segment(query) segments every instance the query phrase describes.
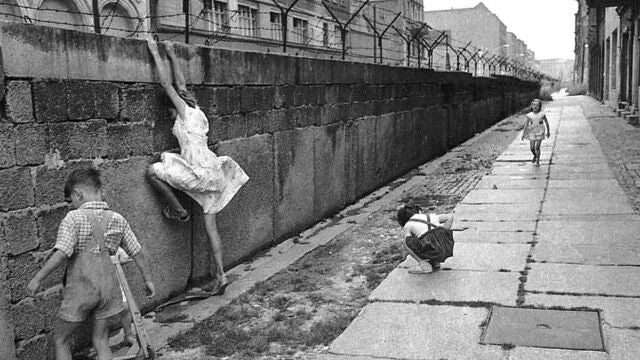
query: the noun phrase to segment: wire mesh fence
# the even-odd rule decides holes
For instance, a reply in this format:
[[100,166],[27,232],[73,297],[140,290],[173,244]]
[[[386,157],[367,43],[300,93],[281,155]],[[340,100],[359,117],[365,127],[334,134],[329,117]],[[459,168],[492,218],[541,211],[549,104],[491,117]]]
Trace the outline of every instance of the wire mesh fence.
[[367,0],[355,0],[352,7],[356,10],[339,13],[332,4],[322,0],[303,0],[327,12],[317,11],[314,16],[305,18],[295,6],[299,0],[294,0],[286,7],[275,0],[273,8],[267,11],[239,4],[237,9],[228,9],[226,3],[210,0],[202,0],[202,8],[198,14],[191,13],[190,0],[183,0],[182,10],[159,15],[157,9],[148,8],[147,13],[133,15],[125,9],[123,0],[112,1],[99,9],[94,0],[91,11],[70,8],[66,9],[47,7],[45,1],[38,7],[17,4],[8,0],[0,0],[0,19],[93,32],[110,35],[137,38],[153,37],[163,40],[193,42],[212,47],[233,48],[234,44],[253,44],[255,49],[272,52],[285,52],[301,55],[394,65],[427,68],[442,71],[464,71],[480,77],[498,74],[532,80],[553,79],[537,71],[524,62],[512,57],[491,53],[471,43],[452,38],[448,32],[434,29],[427,24],[405,16],[402,12],[379,7]]

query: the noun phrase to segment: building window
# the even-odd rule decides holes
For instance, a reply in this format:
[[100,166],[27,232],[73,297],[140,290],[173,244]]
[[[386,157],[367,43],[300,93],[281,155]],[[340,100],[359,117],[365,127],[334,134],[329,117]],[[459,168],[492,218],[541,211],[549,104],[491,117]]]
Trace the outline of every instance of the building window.
[[271,38],[275,40],[282,40],[282,18],[281,13],[271,12],[270,13],[270,28]]
[[293,18],[292,41],[297,43],[306,44],[308,40],[308,24],[307,20],[298,18]]
[[214,13],[214,22],[216,31],[225,32],[229,32],[230,29],[229,24],[229,17],[227,3],[222,2],[218,1],[213,1]]
[[323,41],[322,43],[324,47],[329,47],[330,45],[330,39],[329,28],[328,23],[324,22],[323,25],[322,29]]
[[611,36],[611,60],[610,65],[611,69],[610,74],[611,74],[610,81],[611,87],[614,91],[617,86],[617,68],[618,54],[617,50],[618,46],[618,34],[616,29]]
[[340,48],[341,46],[342,41],[341,36],[341,30],[339,26],[338,25],[334,25],[331,44],[330,46],[334,48]]
[[243,5],[238,5],[239,22],[240,30],[240,34],[247,36],[254,37],[258,37],[258,27],[257,10]]

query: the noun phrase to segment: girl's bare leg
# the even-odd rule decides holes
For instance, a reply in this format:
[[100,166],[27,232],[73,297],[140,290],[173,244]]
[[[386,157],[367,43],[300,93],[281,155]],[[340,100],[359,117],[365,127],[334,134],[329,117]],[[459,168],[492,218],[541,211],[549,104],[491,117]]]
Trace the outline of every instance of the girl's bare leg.
[[536,140],[535,143],[536,144],[535,146],[536,156],[535,154],[536,161],[536,165],[540,165],[540,159],[541,151],[540,149],[542,140]]
[[531,140],[530,143],[530,150],[534,157],[533,158],[532,163],[535,163],[537,154],[536,151],[535,145],[535,141],[533,140]]
[[136,342],[136,340],[132,332],[132,317],[131,313],[127,307],[123,313],[122,312],[121,319],[121,324],[123,328],[124,342],[125,344],[132,345]]
[[216,220],[216,214],[206,214],[205,212],[204,217],[205,229],[207,233],[210,244],[211,249],[214,262],[212,269],[215,275],[219,282],[225,277],[223,266],[223,249],[220,236],[218,232]]
[[154,188],[158,190],[167,201],[174,212],[181,216],[185,216],[189,213],[182,205],[175,194],[172,188],[166,183],[159,178],[156,173],[152,164],[148,169],[147,176]]

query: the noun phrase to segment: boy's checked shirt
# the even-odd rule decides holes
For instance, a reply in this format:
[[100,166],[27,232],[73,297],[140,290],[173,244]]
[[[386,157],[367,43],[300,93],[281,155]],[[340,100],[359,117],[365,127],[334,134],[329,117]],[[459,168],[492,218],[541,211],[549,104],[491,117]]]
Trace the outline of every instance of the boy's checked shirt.
[[[104,210],[108,210],[108,206],[106,202],[100,201],[91,201],[80,206],[79,209],[70,211],[61,222],[59,226],[57,238],[54,248],[63,252],[70,258],[76,252],[86,249],[87,245],[93,242],[91,230],[91,224],[88,218],[83,214],[87,209],[98,215],[102,215]],[[124,217],[116,212],[112,212],[112,216],[107,225],[105,236],[105,243],[110,255],[116,254],[118,247],[122,247],[129,256],[133,257],[141,251],[141,246],[137,240],[128,223]]]

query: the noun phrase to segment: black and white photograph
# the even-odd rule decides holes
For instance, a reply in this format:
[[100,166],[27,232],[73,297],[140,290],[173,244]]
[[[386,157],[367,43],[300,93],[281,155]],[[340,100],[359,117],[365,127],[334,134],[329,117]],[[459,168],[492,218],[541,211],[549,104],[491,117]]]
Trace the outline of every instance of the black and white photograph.
[[0,0],[0,360],[640,360],[640,149],[640,4],[640,0]]

